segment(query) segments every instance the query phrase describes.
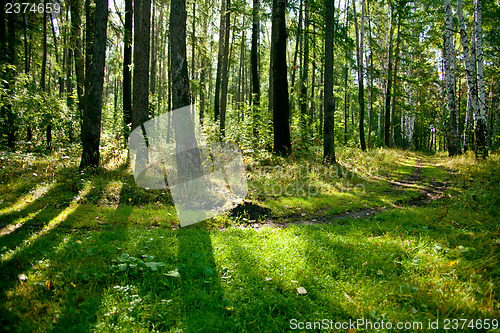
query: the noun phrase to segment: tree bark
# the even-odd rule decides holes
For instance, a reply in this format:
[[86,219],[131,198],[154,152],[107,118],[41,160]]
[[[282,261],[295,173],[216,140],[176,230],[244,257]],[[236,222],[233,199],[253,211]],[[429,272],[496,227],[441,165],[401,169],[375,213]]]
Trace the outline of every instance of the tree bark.
[[215,84],[214,114],[214,121],[217,121],[219,119],[220,107],[220,95],[221,81],[223,61],[224,47],[225,33],[226,23],[225,25],[226,10],[226,6],[227,0],[221,0],[220,22],[219,37],[219,46],[218,53],[217,70]]
[[123,106],[125,130],[125,140],[128,136],[132,124],[132,74],[131,70],[132,60],[132,38],[133,34],[132,27],[133,9],[132,0],[125,0],[125,13],[124,36],[124,49],[123,72]]
[[445,21],[444,44],[445,75],[445,80],[447,92],[447,97],[450,120],[450,127],[448,145],[448,152],[451,157],[460,153],[460,143],[456,119],[456,97],[455,66],[455,57],[452,32],[453,28],[451,5],[452,0],[445,0]]
[[325,60],[324,69],[325,73],[324,80],[324,133],[323,156],[326,163],[332,164],[336,164],[334,137],[334,116],[333,93],[333,71],[334,59],[333,46],[334,42],[333,38],[334,30],[334,0],[326,0],[326,18],[325,41]]
[[301,133],[304,139],[307,124],[305,120],[307,115],[307,107],[308,103],[307,92],[307,86],[309,63],[309,0],[304,0],[304,28],[303,41],[304,49],[302,67],[301,69],[300,96],[299,100],[300,104],[300,115]]
[[227,104],[228,78],[229,80],[229,50],[231,25],[230,24],[230,0],[227,0],[226,8],[225,27],[224,45],[223,58],[221,78],[221,87],[220,110],[220,137],[224,139],[225,133],[225,123]]
[[85,107],[85,103],[84,99],[85,97],[84,86],[85,82],[84,61],[82,49],[81,32],[81,0],[74,0],[71,5],[70,9],[71,13],[71,42],[73,49],[74,58],[77,89],[78,101],[78,106],[80,122],[80,125],[83,126],[83,115]]
[[365,107],[364,94],[364,66],[363,62],[364,48],[363,44],[364,26],[364,15],[365,7],[364,0],[362,0],[362,12],[360,22],[361,33],[359,33],[358,28],[357,16],[355,4],[355,0],[353,0],[353,7],[355,27],[356,39],[357,66],[358,68],[358,89],[359,111],[359,130],[360,144],[362,151],[366,151],[366,146],[364,132],[364,111]]
[[401,13],[398,9],[398,20],[397,29],[398,29],[396,45],[395,56],[394,72],[392,84],[393,86],[393,92],[391,108],[390,119],[390,139],[391,147],[395,147],[395,136],[394,129],[395,111],[396,103],[397,87],[398,89],[397,82],[397,78],[398,68],[400,56],[400,44],[401,40],[400,36],[401,32]]
[[148,120],[149,100],[149,76],[150,36],[151,0],[134,0],[134,47],[133,52],[134,62],[133,73],[134,87],[133,91],[132,122],[131,131]]
[[253,107],[252,118],[252,126],[253,130],[254,138],[258,135],[257,126],[257,121],[258,119],[257,112],[261,113],[260,112],[260,86],[258,66],[259,59],[258,54],[258,47],[260,31],[260,0],[253,0],[252,17],[252,30],[251,53],[251,65],[252,87],[252,103]]
[[393,54],[393,44],[392,39],[393,41],[394,25],[394,9],[391,4],[391,18],[389,38],[388,63],[387,79],[386,92],[384,126],[384,143],[386,147],[390,147],[391,143],[390,134],[390,110],[391,102],[392,80]]
[[286,42],[287,36],[285,18],[285,14],[286,0],[273,0],[272,17],[271,56],[272,70],[272,101],[273,117],[274,139],[274,153],[282,155],[287,155],[290,151],[291,146],[289,124],[289,103],[287,73],[286,52]]
[[96,23],[94,32],[93,51],[93,60],[90,72],[90,91],[88,97],[88,106],[85,110],[84,114],[82,132],[82,144],[83,148],[80,168],[95,167],[99,165],[99,149],[101,122],[102,102],[102,96],[104,77],[106,42],[107,37],[106,35],[108,16],[108,4],[107,0],[96,0],[95,14],[96,16]]
[[485,92],[483,53],[482,30],[482,0],[475,0],[474,17],[474,28],[476,44],[477,78],[478,102],[478,109],[475,114],[474,120],[475,120],[474,136],[475,140],[475,152],[476,158],[488,158],[487,122]]

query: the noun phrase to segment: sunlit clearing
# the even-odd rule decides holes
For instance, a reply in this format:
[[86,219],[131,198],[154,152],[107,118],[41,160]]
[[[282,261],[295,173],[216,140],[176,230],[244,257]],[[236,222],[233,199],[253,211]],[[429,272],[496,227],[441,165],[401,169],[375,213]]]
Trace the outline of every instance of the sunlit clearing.
[[85,186],[72,201],[67,208],[66,208],[58,215],[54,218],[47,224],[38,232],[33,234],[14,250],[8,252],[2,255],[1,260],[3,262],[10,260],[15,255],[29,246],[41,236],[47,233],[54,228],[63,221],[72,213],[79,207],[79,201],[81,200],[88,194],[92,187],[91,182],[85,184]]
[[7,235],[13,232],[19,228],[24,225],[24,223],[32,219],[39,214],[42,210],[40,208],[40,210],[32,212],[28,215],[24,217],[18,219],[14,221],[10,224],[1,229],[0,230],[0,237],[6,235]]
[[116,208],[118,207],[118,203],[120,202],[120,195],[123,184],[122,182],[118,181],[110,181],[105,187],[99,200],[98,205],[101,206],[110,206]]
[[0,210],[0,216],[11,213],[15,211],[19,211],[25,208],[34,201],[41,198],[44,195],[55,185],[55,181],[49,183],[43,183],[39,184],[33,189],[28,193],[22,197],[18,199],[16,203],[9,207],[4,208]]

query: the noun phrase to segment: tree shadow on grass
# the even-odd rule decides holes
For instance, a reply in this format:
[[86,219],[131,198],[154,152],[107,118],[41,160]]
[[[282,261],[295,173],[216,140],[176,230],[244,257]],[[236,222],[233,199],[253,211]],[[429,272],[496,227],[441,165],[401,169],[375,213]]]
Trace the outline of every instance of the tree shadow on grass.
[[211,238],[205,222],[199,224],[182,228],[176,231],[178,240],[178,270],[181,278],[180,289],[181,306],[180,313],[181,326],[189,332],[201,331],[206,332],[219,332],[230,331],[232,326],[231,309],[221,287],[221,282],[214,258]]

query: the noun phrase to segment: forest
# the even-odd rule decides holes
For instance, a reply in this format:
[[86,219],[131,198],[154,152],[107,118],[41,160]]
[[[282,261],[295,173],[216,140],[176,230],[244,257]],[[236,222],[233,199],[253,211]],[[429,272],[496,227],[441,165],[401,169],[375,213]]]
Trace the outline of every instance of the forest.
[[500,331],[500,135],[499,131],[500,59],[500,3],[496,0],[68,0],[0,0],[0,324],[4,332],[23,332],[156,332],[411,331]]

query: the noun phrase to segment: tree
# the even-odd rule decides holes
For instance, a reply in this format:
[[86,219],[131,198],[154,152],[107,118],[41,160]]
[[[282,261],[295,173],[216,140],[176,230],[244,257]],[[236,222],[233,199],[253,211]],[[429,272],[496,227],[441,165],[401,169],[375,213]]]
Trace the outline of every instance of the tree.
[[305,118],[307,114],[307,107],[308,103],[307,94],[307,86],[309,63],[309,4],[309,0],[304,0],[304,18],[303,51],[303,57],[301,73],[300,92],[300,109],[301,129],[302,135],[305,135],[306,125]]
[[468,87],[468,98],[466,114],[466,119],[464,131],[464,152],[466,152],[468,148],[469,142],[469,137],[471,117],[472,113],[476,114],[478,106],[477,103],[477,93],[475,85],[475,76],[474,78],[475,67],[473,61],[470,56],[469,51],[470,51],[465,20],[463,16],[463,9],[462,11],[463,0],[458,0],[457,5],[457,10],[459,21],[460,37],[463,50],[463,54]]
[[323,149],[324,151],[323,156],[325,161],[332,164],[336,163],[334,139],[334,118],[333,95],[333,66],[334,62],[333,45],[334,21],[334,0],[325,0],[326,4],[326,19],[325,42],[325,62],[324,66],[325,70],[324,83],[324,140]]
[[[260,106],[260,87],[258,65],[259,58],[258,57],[259,50],[258,47],[260,31],[260,0],[253,0],[252,17],[252,30],[251,53],[251,65],[252,87],[252,102],[254,107],[254,111],[252,114],[253,118],[254,137],[257,133],[256,128],[256,113]],[[244,55],[242,51],[242,59]]]
[[364,113],[365,109],[364,94],[364,66],[363,62],[364,48],[363,42],[364,28],[364,17],[365,7],[364,0],[362,0],[361,28],[361,34],[359,34],[358,29],[357,15],[356,13],[355,0],[353,2],[353,8],[355,25],[356,41],[357,67],[358,65],[358,87],[359,91],[358,95],[359,103],[359,127],[360,145],[362,150],[366,152],[366,148],[364,132]]
[[132,74],[131,70],[132,60],[132,38],[133,34],[132,21],[133,13],[132,0],[125,0],[125,13],[124,32],[123,41],[124,45],[123,62],[123,109],[125,129],[125,138],[127,137],[129,132],[132,121]]
[[289,114],[290,110],[289,105],[286,54],[286,42],[287,36],[285,20],[285,12],[286,0],[273,0],[272,17],[271,50],[272,76],[272,102],[273,118],[274,140],[274,151],[276,154],[285,155],[289,153],[291,146],[289,123]]
[[82,49],[81,32],[81,0],[73,0],[70,7],[71,13],[71,45],[72,43],[75,65],[75,70],[77,87],[78,103],[78,108],[80,116],[80,121],[84,120],[83,119],[83,115],[85,107],[84,97],[84,84],[85,80],[84,63],[83,53]]
[[444,10],[445,18],[444,47],[445,73],[445,80],[447,95],[448,107],[450,119],[449,123],[450,127],[448,145],[448,152],[450,156],[453,156],[461,153],[456,112],[456,93],[455,89],[456,85],[455,78],[455,57],[453,39],[453,20],[451,8],[451,0],[445,0],[445,6]]
[[133,49],[134,57],[133,78],[134,82],[133,97],[132,116],[131,118],[132,130],[141,125],[148,119],[149,101],[149,74],[150,42],[150,26],[151,0],[134,0],[134,47]]
[[81,170],[88,167],[97,167],[99,164],[99,149],[101,125],[102,101],[102,95],[104,79],[104,74],[106,47],[108,12],[108,4],[107,0],[96,0],[95,16],[96,15],[93,46],[93,60],[90,72],[90,91],[88,97],[88,102],[83,115],[83,123],[81,137],[83,149],[80,165]]
[[227,0],[225,17],[224,42],[223,56],[222,61],[221,84],[220,109],[220,135],[222,139],[225,135],[225,123],[227,104],[228,77],[229,57],[230,31],[230,0]]
[[[186,20],[187,16],[185,0],[172,0],[171,4],[170,19],[170,42],[169,44],[171,57],[172,95],[173,110],[175,110],[189,105],[191,100],[190,93],[186,46]],[[178,182],[188,179],[194,179],[202,175],[200,156],[194,138],[194,127],[186,126],[182,121],[178,121],[174,117],[174,130],[176,138],[176,159],[178,171]],[[189,150],[192,154],[183,154]],[[185,133],[187,128],[191,133]]]
[[220,109],[220,90],[221,86],[222,70],[224,59],[224,44],[226,33],[226,27],[225,20],[227,16],[225,12],[229,9],[226,6],[228,0],[221,0],[220,22],[219,37],[219,45],[218,54],[217,69],[215,85],[214,113],[214,121],[217,121],[219,119]]
[[394,21],[394,9],[392,4],[390,10],[391,14],[391,18],[389,38],[388,64],[387,76],[386,93],[385,107],[384,130],[384,142],[386,147],[390,147],[391,144],[390,131],[391,126],[390,121],[390,112],[392,84],[392,78],[393,56],[393,45]]
[[477,158],[486,158],[488,154],[487,138],[486,113],[485,88],[483,54],[482,29],[482,0],[475,0],[474,17],[474,33],[476,41],[477,79],[478,100],[479,102],[478,109],[475,114],[474,118],[475,122],[474,135],[475,133],[475,153]]

